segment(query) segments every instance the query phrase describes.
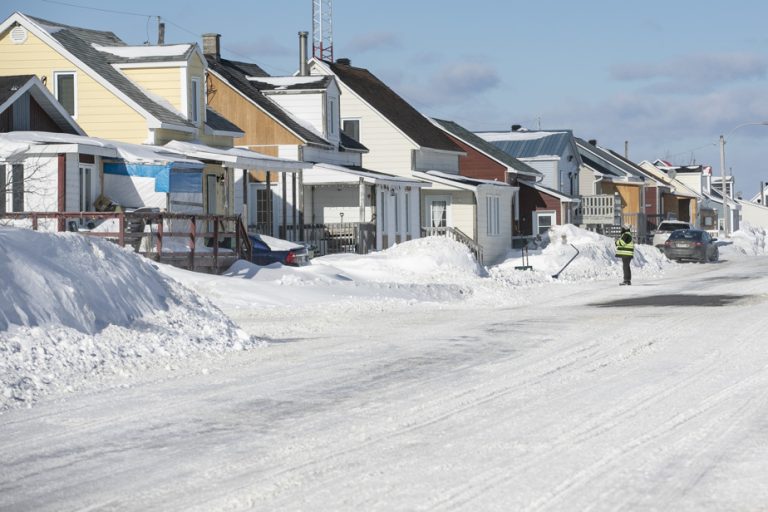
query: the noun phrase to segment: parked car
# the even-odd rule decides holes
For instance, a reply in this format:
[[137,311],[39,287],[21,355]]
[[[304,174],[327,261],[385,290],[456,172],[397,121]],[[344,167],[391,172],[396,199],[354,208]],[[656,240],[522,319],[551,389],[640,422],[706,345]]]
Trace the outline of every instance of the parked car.
[[705,231],[696,229],[680,229],[672,232],[664,244],[664,253],[670,259],[679,261],[688,260],[698,261],[702,263],[709,261],[717,261],[719,258],[719,251],[716,244],[717,238],[711,237],[709,233]]
[[276,238],[261,234],[248,234],[252,245],[252,262],[259,265],[267,265],[275,263],[292,266],[302,266],[309,263],[309,257],[307,247],[301,244]]
[[652,241],[652,245],[662,250],[663,250],[665,242],[673,231],[681,229],[692,229],[693,227],[690,222],[674,220],[665,220],[660,223],[654,233]]

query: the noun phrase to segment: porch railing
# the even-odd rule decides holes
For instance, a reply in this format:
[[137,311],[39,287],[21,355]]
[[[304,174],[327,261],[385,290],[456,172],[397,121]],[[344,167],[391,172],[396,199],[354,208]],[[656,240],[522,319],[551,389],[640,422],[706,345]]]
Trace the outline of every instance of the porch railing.
[[475,257],[476,261],[481,265],[483,264],[483,252],[482,247],[473,240],[473,239],[457,228],[451,227],[429,227],[421,227],[422,236],[445,236],[457,241],[467,246]]
[[369,223],[343,222],[345,223],[308,224],[297,226],[286,226],[284,232],[281,226],[282,238],[292,241],[309,243],[312,247],[316,256],[322,256],[330,254],[349,253],[366,254],[376,248],[375,224]]
[[579,196],[580,202],[579,206],[576,210],[575,215],[577,224],[589,225],[614,224],[618,222],[621,215],[621,200],[619,194],[602,194],[604,195],[584,196]]
[[23,212],[23,213],[0,213],[0,222],[35,230],[76,232],[82,235],[104,238],[123,246],[131,246],[137,252],[156,261],[183,268],[217,273],[227,268],[238,259],[251,260],[252,247],[240,216],[201,215],[160,212]]

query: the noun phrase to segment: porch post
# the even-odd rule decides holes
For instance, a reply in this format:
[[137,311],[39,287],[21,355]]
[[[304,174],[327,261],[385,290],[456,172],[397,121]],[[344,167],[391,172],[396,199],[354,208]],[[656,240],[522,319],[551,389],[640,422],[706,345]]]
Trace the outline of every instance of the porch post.
[[304,241],[305,239],[304,227],[305,223],[304,216],[305,206],[304,197],[303,174],[303,169],[298,171],[298,186],[299,208],[299,213],[298,211],[299,218],[300,240]]
[[[58,211],[62,212],[66,211],[66,154],[58,154],[57,165],[58,163],[57,174],[57,193]],[[61,215],[58,219],[58,231],[65,231],[65,219]]]
[[268,235],[272,235],[275,222],[273,214],[273,200],[271,184],[271,172],[267,170],[266,173],[266,184],[267,188],[266,201],[266,206],[267,218],[269,219],[268,230]]
[[297,236],[298,231],[297,214],[298,210],[297,199],[297,181],[296,172],[291,172],[292,179],[291,183],[292,187],[292,221],[293,227],[292,240],[295,241]]
[[248,188],[249,172],[247,169],[243,169],[242,200],[242,218],[244,222],[246,230],[249,224],[248,213]]
[[365,188],[364,177],[359,177],[359,195],[358,199],[359,205],[358,239],[358,254],[366,254],[367,250],[364,246],[365,240],[363,226],[365,218]]
[[282,231],[277,238],[287,238],[287,182],[285,172],[280,175],[282,186]]

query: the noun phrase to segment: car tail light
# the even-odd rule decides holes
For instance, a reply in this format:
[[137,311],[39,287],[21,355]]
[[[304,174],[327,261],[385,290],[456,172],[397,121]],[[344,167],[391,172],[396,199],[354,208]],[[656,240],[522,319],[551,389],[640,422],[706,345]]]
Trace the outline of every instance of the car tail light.
[[701,242],[694,242],[694,246],[699,247],[700,247],[704,244]]
[[294,252],[290,251],[286,254],[285,263],[286,265],[290,265],[294,264],[296,257]]
[[666,247],[670,247],[672,245],[670,241],[668,240],[664,242],[664,246]]

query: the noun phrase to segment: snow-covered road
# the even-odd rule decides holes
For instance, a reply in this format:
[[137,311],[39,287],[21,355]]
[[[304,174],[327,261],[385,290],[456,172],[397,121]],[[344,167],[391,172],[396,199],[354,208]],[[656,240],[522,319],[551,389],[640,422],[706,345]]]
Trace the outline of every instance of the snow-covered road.
[[682,265],[663,277],[637,281],[634,287],[618,287],[613,280],[533,287],[519,300],[489,306],[489,301],[475,300],[433,307],[348,308],[335,311],[307,308],[296,323],[296,310],[242,309],[226,311],[245,331],[274,338],[266,348],[229,354],[223,360],[193,359],[175,372],[150,372],[128,386],[41,401],[31,409],[11,410],[0,416],[0,510],[505,510],[764,510],[768,501],[768,324],[768,259],[758,257],[709,265]]

